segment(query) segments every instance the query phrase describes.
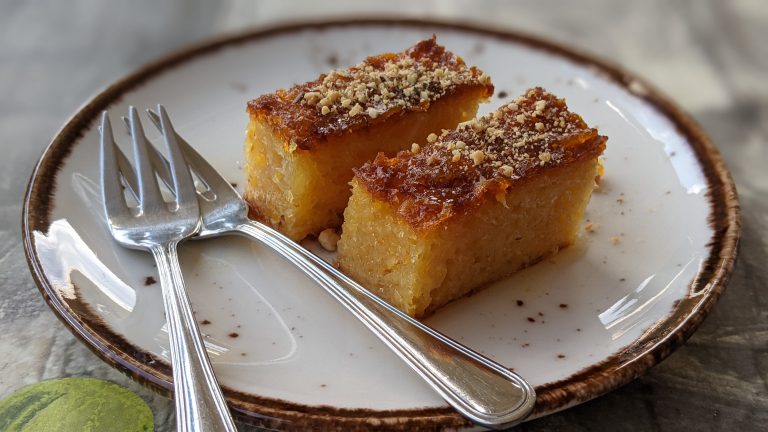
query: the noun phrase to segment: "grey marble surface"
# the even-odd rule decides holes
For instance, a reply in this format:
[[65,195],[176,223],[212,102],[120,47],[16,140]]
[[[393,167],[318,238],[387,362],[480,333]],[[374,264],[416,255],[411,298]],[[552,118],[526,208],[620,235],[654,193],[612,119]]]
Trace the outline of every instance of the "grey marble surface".
[[768,427],[768,234],[768,5],[763,0],[713,1],[664,1],[624,2],[589,0],[572,4],[536,1],[439,1],[337,2],[169,1],[38,1],[0,0],[0,336],[0,398],[41,379],[71,376],[99,377],[123,384],[143,397],[154,410],[158,432],[176,429],[171,402],[134,383],[98,359],[56,319],[39,294],[28,272],[21,244],[20,219],[23,192],[34,163],[57,129],[82,102],[108,83],[168,51],[214,34],[282,20],[380,12],[481,22],[519,30],[565,42],[619,63],[649,79],[688,110],[702,125],[721,150],[737,182],[743,213],[743,230],[740,256],[731,283],[713,312],[688,343],[642,378],[608,395],[569,410],[522,425],[519,430],[542,431],[571,430],[624,430],[631,431],[722,430],[759,431]]

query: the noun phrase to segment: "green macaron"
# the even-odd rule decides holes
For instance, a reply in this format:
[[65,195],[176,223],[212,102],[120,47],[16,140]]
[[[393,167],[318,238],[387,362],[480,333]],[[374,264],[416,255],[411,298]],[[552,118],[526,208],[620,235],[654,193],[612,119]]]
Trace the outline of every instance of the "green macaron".
[[9,432],[54,432],[58,431],[99,432],[153,432],[154,425],[152,412],[145,402],[134,393],[119,385],[98,379],[86,378],[65,378],[45,381],[24,388],[0,402],[0,431]]

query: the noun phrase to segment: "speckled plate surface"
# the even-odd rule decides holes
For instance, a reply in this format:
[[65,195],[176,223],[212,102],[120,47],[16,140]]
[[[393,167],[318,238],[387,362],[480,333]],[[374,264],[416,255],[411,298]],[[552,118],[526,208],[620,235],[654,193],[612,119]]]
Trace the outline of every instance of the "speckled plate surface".
[[[717,151],[697,126],[669,100],[629,73],[586,55],[528,37],[457,25],[425,22],[368,20],[282,26],[206,43],[151,64],[102,91],[73,116],[45,151],[30,181],[23,217],[25,247],[32,272],[46,300],[66,325],[107,362],[161,391],[169,392],[168,340],[157,278],[151,255],[121,248],[109,237],[99,205],[97,113],[106,108],[116,117],[131,104],[145,108],[161,102],[168,107],[180,132],[233,183],[242,183],[241,152],[246,121],[245,102],[256,95],[311,79],[330,68],[357,63],[367,55],[400,50],[434,33],[443,44],[492,76],[497,95],[480,109],[484,115],[531,86],[542,86],[567,100],[572,109],[610,138],[605,156],[606,177],[588,207],[584,231],[576,245],[477,294],[446,306],[426,321],[435,328],[522,374],[537,388],[536,417],[597,397],[644,373],[692,334],[724,289],[736,255],[739,232],[739,213],[734,184]],[[411,430],[469,426],[361,325],[321,289],[265,247],[241,238],[230,237],[184,244],[180,252],[188,288],[218,376],[233,409],[243,419],[280,429],[329,428],[382,428]]]

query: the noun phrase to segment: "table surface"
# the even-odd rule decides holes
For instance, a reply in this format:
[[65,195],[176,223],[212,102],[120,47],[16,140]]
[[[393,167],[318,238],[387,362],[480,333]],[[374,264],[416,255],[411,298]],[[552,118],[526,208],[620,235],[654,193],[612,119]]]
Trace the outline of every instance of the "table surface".
[[160,3],[146,0],[128,2],[83,0],[65,2],[0,0],[0,233],[0,399],[39,380],[72,376],[98,377],[119,383],[138,393],[153,409],[158,432],[175,430],[172,402],[138,385],[98,359],[59,322],[42,299],[28,271],[21,243],[20,218],[24,189],[35,162],[55,132],[78,106],[103,86],[164,53],[215,34],[287,20],[382,13],[487,23],[496,27],[519,30],[578,47],[622,65],[655,83],[697,119],[720,149],[736,181],[743,213],[741,251],[730,285],[709,317],[687,343],[645,376],[592,402],[519,426],[519,430],[615,430],[618,424],[625,431],[674,430],[762,430],[768,423],[768,271],[768,104],[768,4],[760,0],[716,1],[666,1],[622,2],[591,0],[578,2],[578,7],[547,1],[397,1],[377,2],[335,1],[257,2],[246,0],[216,2],[173,0]]

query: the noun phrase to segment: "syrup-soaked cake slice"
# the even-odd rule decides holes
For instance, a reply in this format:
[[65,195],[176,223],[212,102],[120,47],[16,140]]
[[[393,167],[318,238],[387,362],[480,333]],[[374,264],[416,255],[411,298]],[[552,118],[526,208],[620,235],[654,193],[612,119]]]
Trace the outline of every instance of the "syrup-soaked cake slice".
[[427,144],[399,153],[393,159],[381,155],[355,171],[352,196],[345,212],[343,230],[338,246],[340,267],[350,276],[406,313],[419,317],[488,283],[506,276],[574,242],[598,172],[598,156],[603,152],[607,138],[587,126],[581,117],[569,111],[564,101],[540,88],[535,88],[490,115],[461,124],[457,129],[428,137]]
[[245,147],[247,182],[245,196],[255,216],[296,240],[330,227],[340,227],[343,211],[351,194],[349,183],[353,175],[352,169],[372,159],[380,152],[392,154],[407,148],[415,141],[423,141],[429,133],[456,125],[475,116],[479,103],[492,95],[493,87],[488,76],[436,43],[434,36],[401,53],[372,56],[356,66],[322,75],[316,80],[263,96],[249,102],[248,111],[250,118]]

